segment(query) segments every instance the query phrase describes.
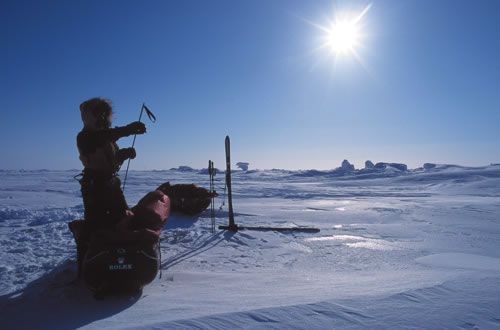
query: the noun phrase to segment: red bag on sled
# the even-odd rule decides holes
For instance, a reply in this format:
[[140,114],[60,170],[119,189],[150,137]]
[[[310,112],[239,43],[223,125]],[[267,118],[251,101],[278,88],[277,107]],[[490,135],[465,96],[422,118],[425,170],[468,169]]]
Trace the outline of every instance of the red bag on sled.
[[157,275],[161,260],[159,244],[160,233],[170,214],[170,199],[160,191],[154,191],[145,195],[133,209],[134,217],[126,219],[119,226],[121,230],[101,230],[89,235],[86,229],[86,222],[82,220],[76,220],[68,224],[77,244],[77,255],[79,266],[79,275],[83,277],[90,289],[96,292],[116,292],[142,289],[143,286],[151,282]]
[[131,222],[132,229],[146,228],[154,231],[159,235],[169,216],[171,207],[169,197],[159,190],[155,190],[145,195],[132,210],[135,216]]

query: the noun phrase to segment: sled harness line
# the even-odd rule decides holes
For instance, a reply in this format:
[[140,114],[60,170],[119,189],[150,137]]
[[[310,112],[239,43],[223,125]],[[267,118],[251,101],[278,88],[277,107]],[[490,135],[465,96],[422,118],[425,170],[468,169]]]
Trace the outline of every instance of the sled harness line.
[[74,179],[77,181],[81,183],[83,178],[83,172],[79,173],[77,175],[73,176],[73,180]]

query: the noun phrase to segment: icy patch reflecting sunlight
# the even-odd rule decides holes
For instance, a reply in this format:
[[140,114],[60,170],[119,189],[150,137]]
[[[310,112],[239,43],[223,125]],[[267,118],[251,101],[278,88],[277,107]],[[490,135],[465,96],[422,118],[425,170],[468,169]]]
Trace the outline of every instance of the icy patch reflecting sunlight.
[[389,242],[383,240],[379,240],[369,239],[371,240],[361,241],[363,242],[346,243],[345,245],[350,247],[357,248],[364,248],[374,250],[381,250],[385,251],[398,249]]
[[363,248],[373,250],[383,250],[385,251],[399,249],[397,244],[381,239],[369,238],[361,236],[351,235],[332,235],[330,236],[314,237],[306,238],[305,240],[310,242],[319,241],[339,241],[344,242],[344,245],[349,247],[356,248]]
[[306,238],[306,241],[321,241],[338,240],[342,241],[353,240],[364,240],[365,238],[360,236],[348,235],[333,235],[329,236],[315,237]]

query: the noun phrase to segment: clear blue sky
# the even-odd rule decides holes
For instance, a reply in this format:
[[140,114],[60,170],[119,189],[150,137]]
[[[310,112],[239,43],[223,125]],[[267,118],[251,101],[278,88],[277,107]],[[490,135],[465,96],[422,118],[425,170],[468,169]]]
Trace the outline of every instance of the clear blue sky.
[[[35,1],[3,0],[0,5],[1,43],[1,75],[0,168],[51,169],[81,168],[74,138],[82,126],[78,106],[83,100],[95,96],[109,97],[115,105],[117,126],[136,120],[143,100],[159,118],[137,142],[138,157],[132,164],[132,169],[162,169],[180,165],[204,167],[210,157],[222,168],[225,134],[232,136],[234,161],[249,161],[254,168],[335,168],[345,157],[360,167],[365,160],[403,162],[414,168],[425,162],[457,163],[467,165],[485,165],[500,160],[500,1],[431,0],[341,1],[264,0],[242,1]],[[346,56],[338,59],[335,68],[333,58],[325,51],[314,51],[323,33],[306,21],[322,24],[338,10],[360,11],[370,3],[371,7],[363,19],[363,45],[357,51],[361,60]],[[119,142],[122,147],[130,146],[130,138]]]

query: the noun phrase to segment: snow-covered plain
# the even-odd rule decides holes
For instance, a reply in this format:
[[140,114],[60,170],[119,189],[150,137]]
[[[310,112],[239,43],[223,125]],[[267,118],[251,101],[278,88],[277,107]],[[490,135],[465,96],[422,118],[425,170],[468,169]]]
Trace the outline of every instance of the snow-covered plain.
[[[81,217],[83,209],[78,184],[73,178],[77,171],[0,171],[0,325],[1,329],[141,328],[325,328],[500,328],[500,165],[479,167],[439,166],[426,170],[400,171],[392,168],[342,173],[338,171],[237,171],[233,176],[236,222],[242,225],[313,226],[322,230],[316,234],[241,231],[235,234],[219,231],[212,235],[208,211],[196,218],[173,215],[162,235],[163,276],[145,288],[141,298],[115,297],[97,302],[83,285],[68,284],[75,277],[74,244],[67,228],[68,221]],[[208,185],[208,175],[193,171],[131,171],[126,193],[131,206],[146,193],[165,181]],[[217,224],[226,224],[227,212],[224,206],[217,213]],[[223,195],[223,174],[218,174],[218,191]]]

